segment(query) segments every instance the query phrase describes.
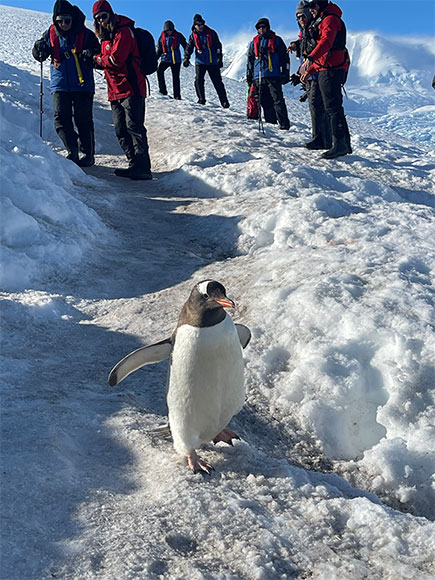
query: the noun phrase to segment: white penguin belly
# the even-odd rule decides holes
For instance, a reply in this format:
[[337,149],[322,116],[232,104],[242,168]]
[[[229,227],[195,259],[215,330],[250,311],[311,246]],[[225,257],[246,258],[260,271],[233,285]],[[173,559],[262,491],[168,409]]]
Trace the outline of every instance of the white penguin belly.
[[237,332],[230,316],[226,315],[222,322],[212,327],[199,328],[188,325],[178,327],[172,357],[168,395],[169,421],[175,449],[180,453],[187,454],[202,444],[211,440],[226,427],[231,418],[243,407],[245,396],[242,351]]

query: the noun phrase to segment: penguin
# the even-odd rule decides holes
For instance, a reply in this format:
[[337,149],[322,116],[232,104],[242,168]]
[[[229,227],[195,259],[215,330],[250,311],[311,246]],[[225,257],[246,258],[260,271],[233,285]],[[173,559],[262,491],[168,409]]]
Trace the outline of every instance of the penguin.
[[195,473],[210,474],[214,468],[197,454],[196,450],[204,443],[222,441],[232,446],[233,439],[239,439],[238,435],[226,427],[232,417],[239,412],[245,402],[244,369],[242,350],[251,341],[250,329],[241,324],[235,324],[224,308],[235,308],[234,302],[226,296],[226,290],[220,282],[213,280],[203,280],[195,285],[181,311],[175,331],[170,338],[136,350],[125,357],[111,370],[108,380],[110,386],[115,386],[130,374],[145,365],[157,363],[170,358],[169,382],[167,397],[169,416],[169,426],[175,450],[187,460],[188,467]]

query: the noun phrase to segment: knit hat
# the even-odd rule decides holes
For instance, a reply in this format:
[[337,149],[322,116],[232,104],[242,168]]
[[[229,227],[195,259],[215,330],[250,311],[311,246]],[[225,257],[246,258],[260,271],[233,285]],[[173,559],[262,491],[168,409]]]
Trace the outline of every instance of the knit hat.
[[313,0],[309,2],[308,8],[312,8],[316,5],[318,5],[321,12],[326,8],[329,2],[329,0]]
[[107,12],[110,14],[114,14],[113,10],[111,6],[107,0],[97,0],[94,4],[92,8],[92,13],[94,17],[101,12]]
[[200,14],[195,14],[193,20],[193,25],[201,24],[205,24],[205,20],[203,18]]
[[175,27],[173,22],[169,20],[167,20],[166,22],[165,20],[163,27],[163,31],[174,31]]
[[255,26],[256,30],[257,28],[257,31],[260,26],[264,26],[269,29],[270,29],[270,23],[268,19],[268,18],[263,17],[258,20]]
[[61,15],[68,15],[72,17],[74,13],[74,8],[72,4],[66,0],[56,0],[56,1],[53,8],[53,21],[56,21],[56,18]]
[[300,14],[304,14],[305,15],[307,19],[311,19],[311,13],[309,12],[309,8],[310,0],[301,0],[298,4],[296,10],[296,15]]

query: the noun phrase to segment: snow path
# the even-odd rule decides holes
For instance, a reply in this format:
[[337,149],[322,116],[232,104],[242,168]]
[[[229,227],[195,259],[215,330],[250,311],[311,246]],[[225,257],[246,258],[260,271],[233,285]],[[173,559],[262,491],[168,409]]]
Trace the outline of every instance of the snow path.
[[[247,405],[233,423],[243,439],[232,448],[208,446],[202,455],[217,467],[211,479],[191,474],[176,458],[169,442],[153,439],[145,432],[165,415],[166,365],[149,366],[111,392],[105,380],[112,365],[133,349],[169,335],[194,280],[212,277],[223,281],[238,306],[234,317],[254,328],[258,350],[267,345],[268,335],[261,336],[261,302],[266,290],[256,273],[262,260],[267,273],[267,254],[241,254],[238,244],[238,193],[246,204],[249,191],[230,194],[232,171],[238,178],[266,170],[257,166],[263,146],[256,129],[237,115],[214,109],[211,117],[189,102],[149,101],[148,125],[155,182],[124,182],[110,173],[124,161],[121,155],[98,155],[98,165],[87,173],[98,178],[88,190],[89,204],[115,232],[110,242],[95,248],[95,256],[83,268],[49,281],[44,290],[11,294],[4,318],[13,330],[14,320],[25,321],[29,330],[7,344],[22,372],[9,378],[15,398],[5,414],[6,437],[2,441],[14,463],[3,465],[12,481],[3,500],[13,508],[4,528],[10,578],[114,579],[119,578],[212,578],[233,580],[239,578],[385,578],[385,570],[395,570],[393,578],[430,578],[427,555],[434,549],[433,525],[426,520],[392,511],[374,496],[352,487],[338,475],[305,471],[294,465],[329,469],[306,434],[287,423],[271,419],[260,386],[252,373]],[[271,130],[266,146],[275,141],[278,150],[267,149],[265,165],[280,174],[280,157],[292,156],[295,173],[304,165],[312,178],[330,179],[334,188],[343,178],[384,183],[402,197],[413,196],[423,207],[428,202],[424,184],[431,161],[421,159],[421,148],[407,149],[406,160],[375,138],[366,155],[358,157],[358,143],[368,138],[355,137],[356,156],[322,168],[300,148],[302,124],[285,137]],[[218,141],[212,155],[200,146],[210,128],[220,124],[232,142]],[[173,133],[177,106],[191,107],[190,124]],[[155,104],[167,111],[165,126],[152,124]],[[27,427],[25,433],[14,431],[13,415],[18,411]],[[275,193],[266,183],[253,204]],[[97,122],[108,121],[107,105],[97,110]],[[393,173],[377,161],[381,155],[393,164]],[[219,182],[219,162],[225,168],[225,181]],[[104,149],[117,151],[114,139]],[[422,535],[427,538],[427,550],[421,544]],[[257,270],[246,267],[256,260]],[[66,374],[59,381],[59,368]]]

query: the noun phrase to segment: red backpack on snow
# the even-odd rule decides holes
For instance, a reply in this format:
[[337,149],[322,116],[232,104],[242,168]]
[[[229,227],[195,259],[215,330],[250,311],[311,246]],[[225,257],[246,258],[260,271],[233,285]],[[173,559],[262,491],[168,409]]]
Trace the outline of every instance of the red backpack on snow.
[[247,97],[247,118],[250,119],[255,119],[255,120],[259,118],[259,111],[258,96],[255,85],[251,85],[248,90]]

